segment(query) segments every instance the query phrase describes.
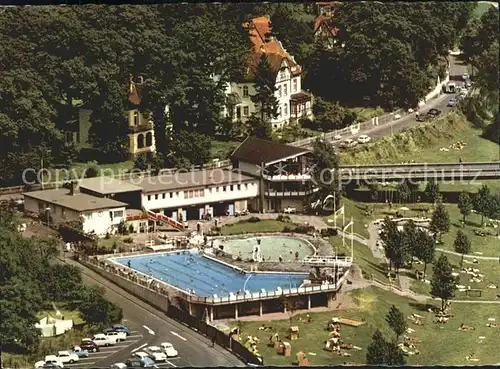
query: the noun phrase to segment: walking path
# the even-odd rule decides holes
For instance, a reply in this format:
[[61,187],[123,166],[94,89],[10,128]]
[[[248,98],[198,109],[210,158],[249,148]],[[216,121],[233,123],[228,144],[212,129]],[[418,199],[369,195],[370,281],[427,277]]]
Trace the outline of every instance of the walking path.
[[[498,257],[477,256],[475,255],[465,254],[463,254],[464,258],[467,258],[481,260],[488,260],[495,261],[499,260],[500,262],[500,256]],[[436,251],[445,252],[443,253],[451,254],[457,256],[462,256],[462,254],[452,251],[443,249],[441,248],[436,248]]]

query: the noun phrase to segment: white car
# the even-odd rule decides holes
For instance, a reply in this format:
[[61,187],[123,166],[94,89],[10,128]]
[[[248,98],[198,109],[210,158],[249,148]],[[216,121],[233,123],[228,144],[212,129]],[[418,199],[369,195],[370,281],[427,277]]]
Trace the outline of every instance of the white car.
[[295,208],[288,207],[283,210],[283,211],[285,214],[289,214],[296,213],[296,208]]
[[336,134],[333,139],[336,141],[340,140],[342,137],[340,134]]
[[470,75],[468,73],[464,73],[462,76],[462,78],[465,82],[466,81],[470,79]]
[[167,356],[165,352],[159,347],[157,346],[150,346],[145,349],[145,352],[148,353],[151,358],[156,362],[166,361],[167,360]]
[[174,357],[178,356],[178,352],[171,343],[165,342],[164,342],[160,344],[161,349],[164,351],[168,358],[169,357]]
[[150,359],[150,355],[149,354],[145,352],[139,351],[140,352],[136,352],[132,355],[135,357],[142,360],[143,359]]
[[124,363],[116,363],[112,365],[111,365],[110,369],[126,369],[127,367],[128,366]]
[[114,345],[116,344],[116,340],[111,339],[107,336],[103,334],[96,334],[92,339],[93,342],[99,347],[105,347],[109,346]]
[[35,368],[41,368],[45,365],[48,364],[52,365],[57,366],[60,368],[64,368],[64,364],[59,360],[57,356],[53,355],[47,355],[44,361],[39,361],[35,363]]
[[357,141],[361,144],[367,143],[371,141],[371,138],[369,136],[365,135],[362,135],[358,137]]
[[79,359],[78,355],[71,353],[68,351],[59,351],[57,356],[56,357],[64,364],[69,363],[71,364],[79,361]]
[[112,332],[107,332],[106,335],[110,340],[113,340],[117,342],[125,341],[127,337],[127,336],[126,332],[120,332],[114,331]]

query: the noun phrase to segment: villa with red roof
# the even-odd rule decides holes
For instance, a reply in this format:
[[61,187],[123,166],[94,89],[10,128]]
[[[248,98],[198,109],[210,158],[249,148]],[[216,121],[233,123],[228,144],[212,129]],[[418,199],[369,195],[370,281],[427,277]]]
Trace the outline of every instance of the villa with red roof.
[[255,94],[254,83],[254,74],[263,53],[266,54],[273,70],[276,74],[276,90],[275,95],[279,104],[278,117],[271,120],[272,128],[278,129],[301,118],[310,117],[312,113],[312,99],[310,94],[302,91],[301,78],[303,72],[301,67],[272,34],[271,21],[268,16],[261,16],[245,22],[243,26],[247,30],[252,45],[246,74],[243,80],[229,83],[226,88],[227,104],[225,115],[232,117],[233,122],[241,121],[245,122],[253,113],[257,112],[257,108],[250,98]]

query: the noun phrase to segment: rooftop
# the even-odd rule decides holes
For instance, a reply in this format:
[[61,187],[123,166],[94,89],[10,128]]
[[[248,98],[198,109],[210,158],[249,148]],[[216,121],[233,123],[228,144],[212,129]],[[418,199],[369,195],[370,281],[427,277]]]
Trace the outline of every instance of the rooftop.
[[93,178],[87,178],[79,180],[79,185],[80,187],[91,191],[97,193],[105,195],[116,193],[119,193],[135,191],[140,191],[143,189],[128,182],[110,177],[95,177]]
[[311,152],[305,149],[277,142],[265,140],[253,137],[248,137],[238,146],[231,156],[232,160],[237,160],[253,164],[260,165],[263,163],[268,164],[283,160],[290,157],[294,157],[303,154]]
[[233,171],[225,169],[213,169],[211,170],[203,170],[186,172],[178,171],[174,173],[164,174],[157,176],[145,177],[128,180],[133,184],[142,188],[144,193],[151,193],[163,191],[206,187],[211,185],[234,184],[255,180],[254,178],[242,174],[237,171]]
[[46,190],[29,192],[23,194],[24,196],[40,200],[48,203],[57,205],[80,212],[103,209],[123,207],[128,206],[125,203],[110,199],[97,197],[77,192],[73,195],[70,195],[70,189],[54,189],[52,190]]

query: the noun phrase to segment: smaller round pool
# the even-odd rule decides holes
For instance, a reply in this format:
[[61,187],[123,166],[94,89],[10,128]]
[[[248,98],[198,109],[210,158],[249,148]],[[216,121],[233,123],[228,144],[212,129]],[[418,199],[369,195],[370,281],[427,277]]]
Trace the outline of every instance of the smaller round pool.
[[284,261],[295,261],[297,253],[299,261],[308,256],[312,255],[316,252],[313,246],[309,241],[301,238],[281,236],[257,236],[248,238],[219,240],[218,245],[223,245],[223,251],[237,257],[240,257],[243,261],[247,261],[251,260],[254,249],[258,244],[258,240],[260,240],[260,249],[263,261],[279,262],[280,255]]

